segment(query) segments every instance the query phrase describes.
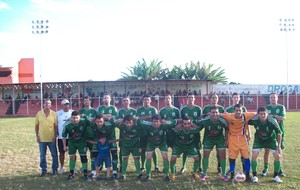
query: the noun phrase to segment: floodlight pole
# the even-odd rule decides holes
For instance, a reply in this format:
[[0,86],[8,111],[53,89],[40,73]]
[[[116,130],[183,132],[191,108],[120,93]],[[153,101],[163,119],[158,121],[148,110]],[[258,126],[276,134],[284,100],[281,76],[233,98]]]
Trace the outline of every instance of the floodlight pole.
[[32,33],[35,34],[39,34],[40,36],[40,102],[41,110],[43,110],[43,90],[42,73],[42,41],[41,39],[43,34],[47,34],[49,29],[49,25],[48,27],[49,21],[47,20],[35,20],[37,21],[32,21]]
[[288,50],[288,32],[292,32],[295,31],[294,19],[290,19],[291,18],[287,19],[279,19],[280,23],[279,25],[280,27],[280,31],[285,32],[286,36],[286,78],[286,83],[287,99],[286,97],[287,105],[287,110],[289,110],[289,76],[288,72],[289,73]]

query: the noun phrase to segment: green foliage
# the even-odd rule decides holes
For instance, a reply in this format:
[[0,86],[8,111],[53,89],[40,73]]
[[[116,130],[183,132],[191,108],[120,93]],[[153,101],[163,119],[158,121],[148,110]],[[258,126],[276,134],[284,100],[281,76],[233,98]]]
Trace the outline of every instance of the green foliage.
[[219,67],[217,69],[213,69],[214,64],[210,64],[202,63],[202,64],[198,61],[197,63],[191,62],[185,64],[184,69],[180,66],[174,66],[172,69],[164,68],[161,65],[162,61],[152,60],[149,65],[148,65],[144,59],[142,59],[142,62],[138,61],[135,66],[128,68],[129,73],[122,73],[122,78],[118,80],[211,80],[216,83],[220,83],[225,84],[227,83],[227,79],[225,76],[225,71]]

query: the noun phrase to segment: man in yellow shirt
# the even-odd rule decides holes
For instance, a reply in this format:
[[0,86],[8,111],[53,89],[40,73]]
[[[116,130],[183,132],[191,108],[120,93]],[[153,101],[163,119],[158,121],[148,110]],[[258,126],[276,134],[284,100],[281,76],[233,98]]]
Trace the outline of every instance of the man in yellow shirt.
[[56,139],[58,130],[57,123],[57,119],[56,112],[50,109],[51,107],[51,100],[47,98],[44,102],[44,109],[40,111],[36,114],[35,121],[35,126],[36,140],[38,144],[39,142],[40,160],[40,166],[42,170],[40,177],[42,177],[46,175],[47,171],[47,166],[46,157],[47,147],[49,147],[50,153],[51,151],[52,161],[52,176],[53,176],[57,175],[58,163],[58,158],[56,144]]

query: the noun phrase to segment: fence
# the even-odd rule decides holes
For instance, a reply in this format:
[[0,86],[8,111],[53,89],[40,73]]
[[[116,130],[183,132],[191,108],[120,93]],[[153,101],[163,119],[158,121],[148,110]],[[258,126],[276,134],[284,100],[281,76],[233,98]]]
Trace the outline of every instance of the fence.
[[[34,116],[40,109],[40,99],[21,99],[13,100],[7,99],[9,100],[3,100],[0,104],[0,116]],[[250,111],[256,111],[258,107],[268,105],[269,103],[269,95],[255,94],[257,95],[241,95],[241,103]],[[286,111],[299,111],[300,107],[297,102],[300,102],[300,95],[294,94],[289,96],[289,109]],[[195,104],[203,107],[210,103],[210,95],[196,95]],[[82,98],[73,98],[69,98],[70,104],[71,109],[78,110],[82,108],[84,104]],[[159,110],[165,105],[163,96],[153,96],[151,105],[155,107]],[[186,104],[187,96],[173,96],[173,105],[179,108]],[[230,95],[219,95],[219,104],[226,108],[232,104],[231,97]],[[139,97],[131,97],[131,107],[136,108],[142,106],[142,97],[138,96]],[[55,111],[62,109],[61,104],[61,98],[52,98],[52,109]],[[115,106],[119,109],[122,107],[122,97],[112,97],[111,104]],[[92,97],[92,107],[95,109],[101,105],[102,99],[101,97]],[[287,99],[286,95],[279,95],[278,102],[279,104],[283,104],[287,108]]]

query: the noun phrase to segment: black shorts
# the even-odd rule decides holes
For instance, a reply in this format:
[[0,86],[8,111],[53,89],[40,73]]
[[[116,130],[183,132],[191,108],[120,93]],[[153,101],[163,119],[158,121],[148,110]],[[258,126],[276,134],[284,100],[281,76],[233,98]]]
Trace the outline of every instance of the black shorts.
[[[62,139],[58,139],[58,147],[59,153],[60,153],[64,154],[65,152],[63,146],[63,144]],[[66,144],[68,147],[68,139],[66,139]]]

